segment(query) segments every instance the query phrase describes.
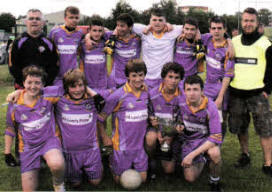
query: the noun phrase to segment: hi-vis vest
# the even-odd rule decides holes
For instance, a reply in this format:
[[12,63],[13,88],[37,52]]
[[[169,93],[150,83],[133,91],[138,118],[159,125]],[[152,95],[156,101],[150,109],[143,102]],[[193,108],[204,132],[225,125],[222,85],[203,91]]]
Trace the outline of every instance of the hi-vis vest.
[[265,54],[266,50],[271,44],[267,37],[263,36],[259,38],[256,42],[251,45],[247,46],[241,43],[241,34],[232,40],[235,50],[235,58],[234,75],[234,79],[231,81],[230,86],[237,89],[244,90],[251,90],[265,87],[264,86],[264,81],[263,83],[266,67],[266,59]]

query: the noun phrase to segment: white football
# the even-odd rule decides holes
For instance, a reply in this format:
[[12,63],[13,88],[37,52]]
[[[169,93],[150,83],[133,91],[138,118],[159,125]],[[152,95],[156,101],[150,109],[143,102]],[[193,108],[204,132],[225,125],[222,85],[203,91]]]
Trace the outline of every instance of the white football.
[[132,190],[136,189],[141,185],[142,181],[140,173],[132,169],[129,169],[125,171],[121,174],[120,181],[121,185],[126,189],[128,190]]

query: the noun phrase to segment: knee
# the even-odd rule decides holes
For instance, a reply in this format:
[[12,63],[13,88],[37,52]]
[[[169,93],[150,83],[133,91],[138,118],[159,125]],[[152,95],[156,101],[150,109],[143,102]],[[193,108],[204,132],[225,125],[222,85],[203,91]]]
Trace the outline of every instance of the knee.
[[164,173],[169,174],[170,174],[174,173],[175,169],[175,164],[171,162],[169,162],[169,163],[165,165],[166,164],[161,163],[164,165],[162,165],[164,172]]
[[114,175],[113,178],[115,182],[115,183],[119,184],[120,182],[120,176]]
[[157,138],[157,133],[154,131],[149,131],[146,136],[146,146],[149,147],[155,147]]
[[48,165],[51,171],[54,172],[59,171],[63,171],[65,167],[65,165],[64,161],[52,161],[48,163]]
[[196,178],[196,176],[189,174],[184,174],[184,177],[187,182],[191,183],[195,182]]
[[101,181],[101,178],[98,179],[90,180],[89,179],[89,183],[95,186],[99,185]]
[[220,150],[218,146],[214,147],[208,150],[208,152],[207,152],[211,160],[216,164],[220,163],[221,161],[221,155]]

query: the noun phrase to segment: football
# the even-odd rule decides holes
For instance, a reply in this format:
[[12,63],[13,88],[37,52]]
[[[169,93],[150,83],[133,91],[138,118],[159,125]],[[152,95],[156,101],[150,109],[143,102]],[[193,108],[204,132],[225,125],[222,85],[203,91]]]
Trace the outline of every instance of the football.
[[136,189],[141,185],[142,181],[140,173],[132,169],[127,169],[129,170],[124,171],[121,176],[120,178],[120,182],[123,188],[127,189],[128,190],[132,190]]

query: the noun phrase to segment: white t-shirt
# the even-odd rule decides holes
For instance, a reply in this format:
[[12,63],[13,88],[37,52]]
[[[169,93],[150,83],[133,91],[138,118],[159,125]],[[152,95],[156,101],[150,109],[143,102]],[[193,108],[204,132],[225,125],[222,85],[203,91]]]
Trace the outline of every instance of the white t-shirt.
[[168,62],[172,62],[173,60],[173,56],[175,41],[177,37],[181,34],[182,30],[182,26],[173,25],[173,30],[169,32],[167,32],[160,38],[154,36],[150,31],[147,35],[143,34],[143,30],[148,26],[141,24],[134,24],[133,28],[133,32],[141,36],[142,42],[142,56],[147,68],[147,72],[146,79],[150,79],[152,80],[161,78],[160,73],[161,75],[161,70],[164,64]]

